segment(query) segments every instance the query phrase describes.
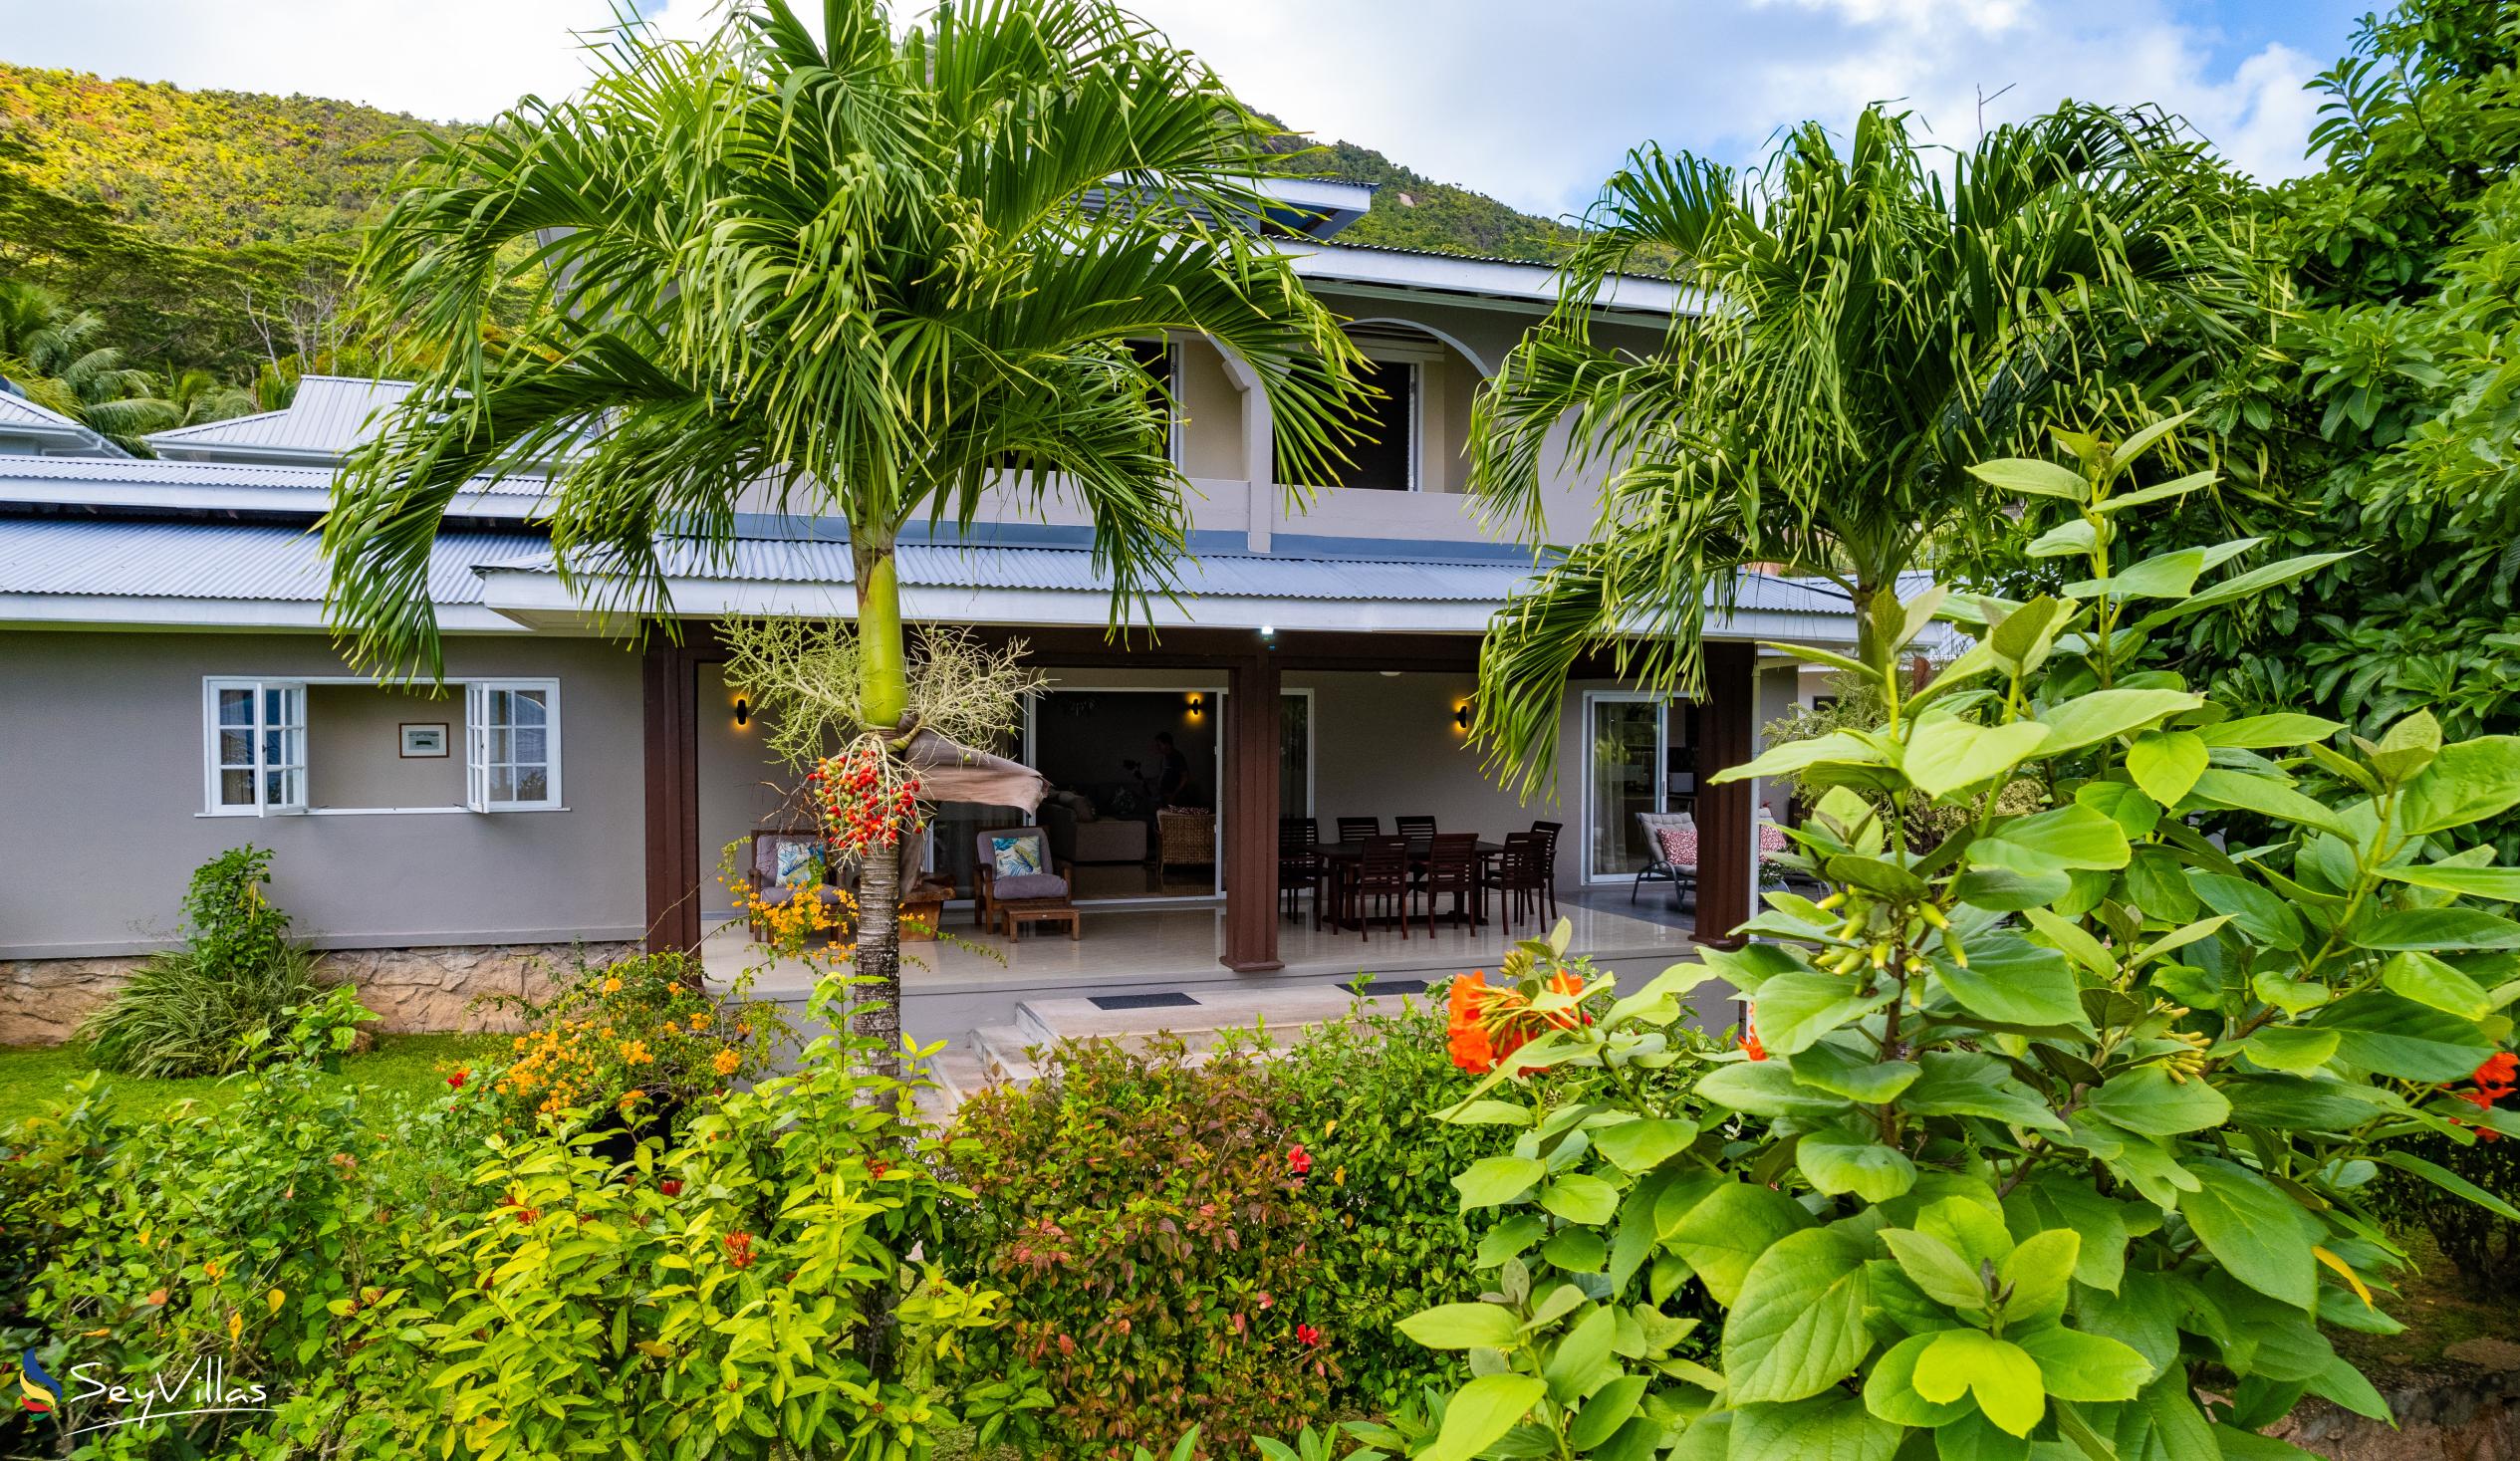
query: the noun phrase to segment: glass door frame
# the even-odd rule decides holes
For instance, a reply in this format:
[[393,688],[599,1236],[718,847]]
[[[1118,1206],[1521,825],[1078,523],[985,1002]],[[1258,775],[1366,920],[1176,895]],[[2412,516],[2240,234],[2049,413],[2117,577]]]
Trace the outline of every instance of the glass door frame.
[[1580,855],[1579,883],[1592,887],[1634,882],[1637,870],[1596,874],[1591,859],[1599,835],[1596,804],[1598,738],[1595,733],[1595,706],[1606,703],[1648,704],[1655,706],[1654,756],[1651,777],[1650,811],[1657,814],[1668,811],[1671,799],[1666,762],[1673,710],[1688,697],[1638,690],[1584,690],[1579,728],[1584,746],[1581,789]]

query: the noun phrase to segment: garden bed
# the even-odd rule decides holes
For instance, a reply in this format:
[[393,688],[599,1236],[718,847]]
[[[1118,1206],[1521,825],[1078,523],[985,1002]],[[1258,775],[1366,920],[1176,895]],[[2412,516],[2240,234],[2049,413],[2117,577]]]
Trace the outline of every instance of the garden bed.
[[[387,1034],[376,1036],[374,1050],[342,1059],[339,1071],[322,1078],[327,1086],[371,1086],[389,1093],[422,1096],[441,1092],[447,1071],[505,1046],[507,1037],[443,1034]],[[74,1046],[0,1046],[0,1132],[42,1109],[46,1102],[59,1097],[67,1085],[95,1068],[84,1047]],[[186,1098],[216,1105],[232,1099],[238,1085],[221,1078],[167,1080],[118,1076],[110,1084],[124,1109],[135,1116],[150,1115]]]

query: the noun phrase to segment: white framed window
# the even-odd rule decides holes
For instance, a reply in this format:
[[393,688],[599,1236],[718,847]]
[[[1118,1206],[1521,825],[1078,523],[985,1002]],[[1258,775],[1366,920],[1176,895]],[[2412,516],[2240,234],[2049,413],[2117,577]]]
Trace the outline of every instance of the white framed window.
[[281,815],[397,812],[497,812],[562,810],[560,686],[556,678],[458,680],[464,695],[464,795],[462,805],[309,806],[309,758],[322,758],[325,723],[310,727],[308,686],[369,686],[373,682],[357,677],[266,678],[245,676],[213,676],[204,678],[204,815],[265,817]]
[[561,805],[557,681],[478,680],[466,684],[466,804],[470,811],[487,812],[546,809]]
[[206,750],[205,783],[207,809],[218,815],[256,816],[291,815],[306,812],[307,758],[306,686],[300,681],[213,678],[205,681]]

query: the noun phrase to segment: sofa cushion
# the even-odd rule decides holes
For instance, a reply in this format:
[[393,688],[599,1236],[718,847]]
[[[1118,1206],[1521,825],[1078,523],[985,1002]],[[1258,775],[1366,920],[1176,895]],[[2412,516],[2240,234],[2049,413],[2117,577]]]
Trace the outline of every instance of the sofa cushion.
[[1048,857],[1041,834],[1029,833],[991,838],[993,870],[1000,878],[1017,877],[1041,873]]
[[993,881],[994,898],[1003,901],[1067,896],[1069,889],[1068,881],[1054,873],[1035,872],[1011,876],[999,875]]
[[1660,828],[1655,835],[1661,861],[1671,866],[1693,869],[1697,863],[1697,832],[1693,826]]

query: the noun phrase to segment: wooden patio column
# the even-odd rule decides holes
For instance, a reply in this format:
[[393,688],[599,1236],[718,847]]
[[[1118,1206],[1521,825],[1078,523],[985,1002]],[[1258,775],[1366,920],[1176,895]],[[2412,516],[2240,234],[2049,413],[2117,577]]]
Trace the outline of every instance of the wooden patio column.
[[1279,664],[1266,646],[1236,658],[1230,669],[1222,804],[1225,841],[1226,951],[1220,961],[1237,973],[1269,972],[1282,968],[1278,947],[1277,824],[1280,813],[1281,683]]
[[696,652],[690,644],[666,641],[660,635],[645,646],[642,659],[642,690],[646,943],[649,951],[697,954],[701,939],[701,875],[698,819]]
[[1738,948],[1747,941],[1732,930],[1751,915],[1756,870],[1753,784],[1747,781],[1708,786],[1711,774],[1752,761],[1756,712],[1755,644],[1737,641],[1707,641],[1703,647],[1706,693],[1700,712],[1695,797],[1699,860],[1694,941],[1724,948]]

